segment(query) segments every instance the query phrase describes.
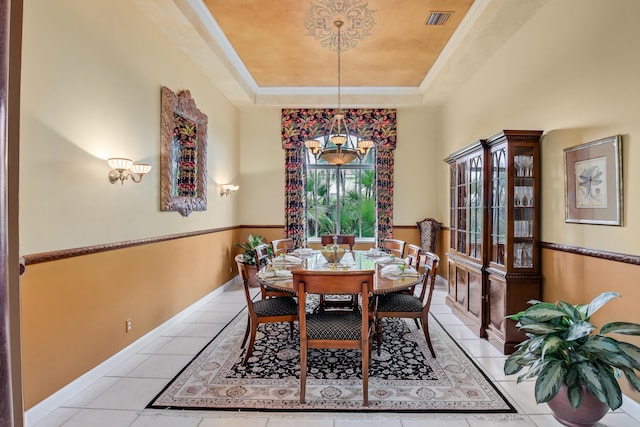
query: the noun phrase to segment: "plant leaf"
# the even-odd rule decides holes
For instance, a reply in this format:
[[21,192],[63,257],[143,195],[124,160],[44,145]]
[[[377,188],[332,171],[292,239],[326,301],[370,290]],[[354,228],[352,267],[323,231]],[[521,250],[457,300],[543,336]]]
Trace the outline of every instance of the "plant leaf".
[[589,304],[587,308],[586,317],[588,319],[600,308],[605,304],[611,300],[615,298],[620,297],[620,294],[616,292],[603,292],[592,300]]
[[630,343],[618,341],[618,345],[619,349],[625,354],[632,363],[635,370],[640,370],[640,347],[634,345]]
[[577,310],[575,306],[570,304],[563,301],[558,302],[558,309],[562,311],[567,316],[573,320],[573,321],[584,320],[584,318],[582,314]]
[[561,361],[556,359],[548,362],[540,372],[536,381],[535,388],[535,397],[537,402],[540,403],[547,402],[557,394],[561,386],[563,378],[565,374],[565,370]]
[[523,365],[522,365],[517,362],[518,358],[513,357],[512,358],[513,354],[507,358],[504,364],[504,371],[505,375],[510,375],[518,373],[523,367]]
[[564,379],[565,384],[569,387],[575,386],[579,385],[579,378],[578,369],[577,369],[575,364],[569,366],[568,371]]
[[611,338],[603,336],[597,335],[592,337],[589,341],[582,346],[582,350],[588,354],[590,353],[602,362],[609,366],[620,368],[633,368],[633,362],[619,346],[619,342]]
[[575,305],[575,309],[580,313],[581,317],[583,320],[587,318],[587,311],[589,306],[586,304],[577,304],[579,305]]
[[569,329],[566,337],[564,338],[568,341],[574,341],[581,338],[589,335],[595,328],[592,324],[586,321],[581,320],[572,324]]
[[550,353],[551,354],[557,353],[559,351],[564,347],[564,341],[559,337],[555,335],[550,335],[545,337],[542,346],[542,358],[544,359],[545,355]]
[[521,311],[517,313],[514,313],[516,314],[506,316],[507,319],[509,319],[513,320],[517,322],[525,313],[525,311]]
[[551,308],[540,305],[536,306],[532,307],[526,311],[525,316],[526,317],[534,320],[540,322],[546,321],[554,318],[563,317],[567,314],[554,306]]
[[610,352],[619,353],[620,350],[617,344],[617,341],[611,338],[598,335],[595,335],[581,347],[588,352],[601,353],[606,353]]
[[635,371],[629,369],[623,368],[622,369],[622,370],[625,376],[629,382],[636,391],[640,391],[640,380],[636,374]]
[[582,386],[577,383],[567,387],[567,393],[570,404],[575,409],[579,407],[582,401]]
[[535,320],[525,316],[520,318],[520,320],[517,325],[521,329],[529,333],[537,335],[544,335],[552,333],[561,331],[563,328],[551,324],[538,322]]
[[600,334],[613,333],[618,333],[628,335],[640,335],[640,324],[628,322],[612,322],[603,326],[600,331]]
[[582,383],[592,395],[602,402],[606,402],[606,396],[603,389],[599,375],[599,372],[595,365],[589,362],[581,362],[575,365],[579,373]]
[[618,408],[622,405],[622,393],[618,383],[611,370],[605,363],[597,362],[596,365],[600,374],[599,376],[606,398],[606,402],[611,409],[614,410]]

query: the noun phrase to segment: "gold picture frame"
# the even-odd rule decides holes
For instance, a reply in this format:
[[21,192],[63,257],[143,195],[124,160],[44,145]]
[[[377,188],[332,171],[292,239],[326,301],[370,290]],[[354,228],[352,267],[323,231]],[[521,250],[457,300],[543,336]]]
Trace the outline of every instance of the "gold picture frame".
[[206,165],[207,151],[207,133],[208,117],[197,108],[195,102],[187,89],[176,94],[168,88],[163,86],[161,90],[161,206],[161,211],[179,211],[183,216],[187,216],[193,211],[205,211],[207,207],[207,169]]
[[616,135],[570,148],[564,149],[565,165],[566,223],[578,223],[623,226],[622,176],[621,157],[621,135]]

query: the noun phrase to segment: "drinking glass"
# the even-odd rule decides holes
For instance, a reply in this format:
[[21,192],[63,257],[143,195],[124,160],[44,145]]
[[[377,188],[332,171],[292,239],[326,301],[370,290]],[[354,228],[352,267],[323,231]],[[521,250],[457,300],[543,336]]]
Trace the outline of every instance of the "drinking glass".
[[534,196],[533,191],[533,187],[529,186],[530,187],[526,187],[526,190],[527,206],[532,207],[534,206],[534,199],[533,201]]
[[515,254],[514,259],[514,267],[521,267],[522,265],[522,244],[519,243],[514,245],[514,250]]

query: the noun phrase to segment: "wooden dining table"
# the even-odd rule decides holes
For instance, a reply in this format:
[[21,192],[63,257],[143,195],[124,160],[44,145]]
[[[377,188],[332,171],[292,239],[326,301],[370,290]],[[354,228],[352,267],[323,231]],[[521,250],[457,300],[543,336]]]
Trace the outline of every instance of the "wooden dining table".
[[[291,270],[338,271],[375,270],[374,281],[372,289],[372,294],[377,295],[404,290],[420,284],[423,279],[423,273],[402,266],[405,261],[384,255],[372,256],[370,251],[355,250],[348,251],[338,263],[328,263],[320,251],[316,251],[302,254],[296,251],[284,256],[274,258],[271,263],[261,268],[257,275],[257,280],[264,286],[269,289],[288,292],[295,294]],[[291,262],[286,261],[292,257],[299,259]]]

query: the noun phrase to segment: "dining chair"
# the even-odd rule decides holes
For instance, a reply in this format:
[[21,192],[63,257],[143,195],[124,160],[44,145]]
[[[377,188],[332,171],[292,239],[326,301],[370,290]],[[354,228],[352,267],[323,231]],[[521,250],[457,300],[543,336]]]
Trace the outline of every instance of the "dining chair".
[[[259,245],[254,248],[255,256],[254,254],[256,266],[259,270],[269,263],[273,256],[270,244],[264,243]],[[272,290],[268,288],[261,284],[260,286],[262,299],[273,297],[291,296],[285,292]]]
[[[337,245],[347,245],[350,251],[353,251],[353,247],[355,244],[355,235],[351,234],[337,234]],[[321,245],[325,246],[334,245],[334,236],[336,235],[330,234],[324,234],[320,236],[321,238]]]
[[264,265],[268,264],[273,255],[270,249],[270,245],[266,243],[261,243],[263,244],[258,245],[254,248],[254,252],[255,262],[258,267],[259,268]]
[[298,305],[295,299],[291,296],[283,296],[267,298],[254,301],[250,293],[250,288],[246,269],[240,269],[241,277],[244,288],[248,311],[248,318],[247,325],[241,347],[244,348],[248,338],[250,339],[241,365],[245,365],[251,355],[255,341],[257,329],[260,324],[272,323],[289,322],[290,330],[290,339],[293,339],[294,322],[298,320]]
[[388,238],[383,240],[383,250],[388,253],[393,255],[398,258],[404,258],[404,250],[406,243],[405,241],[394,239]]
[[423,252],[436,252],[437,236],[442,225],[443,224],[432,218],[426,218],[416,223],[420,234],[420,238],[421,246]]
[[273,248],[273,252],[274,256],[278,256],[284,253],[285,254],[291,252],[295,249],[294,243],[292,238],[285,238],[283,239],[279,239],[271,241]]
[[420,267],[421,263],[422,247],[412,244],[407,244],[407,253],[405,259],[406,264],[418,270]]
[[[357,300],[354,295],[350,300],[346,300],[331,298],[327,299],[324,295],[320,296],[318,308],[322,311],[325,307],[344,308],[352,310],[356,308],[357,304]],[[337,234],[336,245],[345,245],[349,247],[349,251],[353,252],[353,247],[355,244],[355,235],[351,234]],[[321,234],[321,246],[329,246],[334,244],[334,234]]]
[[[421,247],[413,244],[407,244],[407,254],[405,258],[405,263],[409,266],[415,268],[419,272],[421,264],[422,249]],[[407,289],[399,292],[409,293],[413,295],[415,291],[415,286]],[[415,323],[418,324],[417,318]]]
[[416,296],[405,293],[397,292],[377,296],[376,309],[374,314],[375,320],[378,356],[380,355],[382,340],[382,318],[408,318],[419,319],[422,327],[426,342],[431,353],[432,357],[436,357],[429,335],[428,322],[429,311],[436,279],[437,269],[439,261],[439,257],[430,251],[425,254],[424,275],[420,296]]
[[[362,378],[363,390],[363,405],[368,407],[368,374],[370,354],[370,337],[373,332],[373,323],[369,323],[369,295],[373,287],[375,270],[343,271],[326,271],[292,270],[293,284],[297,291],[300,344],[300,403],[305,403],[305,398],[307,371],[307,353],[309,349],[321,348],[326,349],[359,349],[361,353]],[[318,294],[345,295],[358,294],[363,302],[359,310],[338,312],[328,311],[307,313],[305,309],[308,294]]]

